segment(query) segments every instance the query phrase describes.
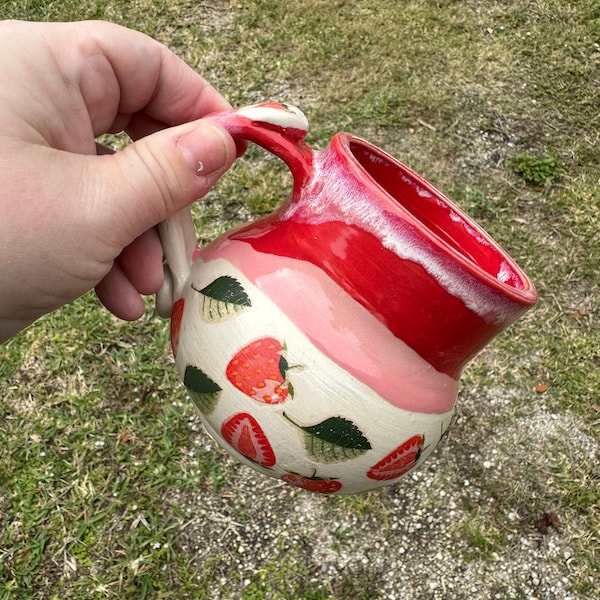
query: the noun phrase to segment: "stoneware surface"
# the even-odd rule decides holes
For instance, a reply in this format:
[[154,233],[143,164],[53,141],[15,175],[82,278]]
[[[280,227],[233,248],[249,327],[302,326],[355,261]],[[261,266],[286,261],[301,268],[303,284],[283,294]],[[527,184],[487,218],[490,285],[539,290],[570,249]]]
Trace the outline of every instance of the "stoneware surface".
[[161,224],[160,231],[167,263],[164,286],[156,301],[160,313],[171,318],[171,337],[177,368],[211,435],[234,456],[263,473],[310,491],[346,494],[365,491],[391,483],[425,459],[440,441],[452,419],[460,374],[464,366],[484,345],[538,300],[532,283],[502,248],[454,204],[415,173],[370,143],[346,133],[336,134],[326,149],[314,152],[303,141],[309,124],[298,108],[276,103],[267,103],[207,116],[226,128],[235,137],[250,140],[275,153],[288,164],[295,179],[292,196],[272,215],[228,232],[200,251],[189,211],[183,211]]

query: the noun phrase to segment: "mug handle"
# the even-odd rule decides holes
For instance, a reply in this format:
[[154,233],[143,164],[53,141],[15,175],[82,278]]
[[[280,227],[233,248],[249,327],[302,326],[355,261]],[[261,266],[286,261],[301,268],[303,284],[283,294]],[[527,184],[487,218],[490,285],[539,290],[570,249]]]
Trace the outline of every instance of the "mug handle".
[[233,110],[217,112],[207,115],[205,119],[215,122],[227,130],[234,139],[242,139],[253,142],[279,157],[287,164],[293,174],[295,186],[302,186],[312,174],[313,152],[303,139],[308,131],[308,122],[306,116],[296,107],[292,105],[274,102],[266,102]]
[[[291,170],[294,181],[294,194],[298,193],[301,187],[306,183],[313,173],[313,151],[304,141],[308,128],[308,122],[304,114],[295,106],[273,102],[265,102],[259,104],[209,114],[204,118],[216,123],[228,131],[233,138],[247,140],[264,148],[282,159]],[[164,282],[156,297],[156,308],[159,315],[166,318],[170,317],[173,303],[182,296],[190,272],[196,245],[196,234],[190,210],[186,208],[160,223],[158,229],[165,257],[164,272]]]

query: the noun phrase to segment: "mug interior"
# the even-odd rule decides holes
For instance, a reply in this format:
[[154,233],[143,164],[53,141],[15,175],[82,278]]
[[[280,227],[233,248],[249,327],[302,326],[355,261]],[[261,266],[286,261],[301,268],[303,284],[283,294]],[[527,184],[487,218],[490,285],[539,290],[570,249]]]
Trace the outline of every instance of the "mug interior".
[[477,224],[457,206],[421,177],[404,165],[369,143],[357,138],[351,137],[348,141],[348,149],[372,180],[393,198],[399,208],[406,210],[432,236],[440,243],[471,266],[483,271],[499,283],[509,286],[516,290],[530,290],[532,286],[527,277],[504,250]]

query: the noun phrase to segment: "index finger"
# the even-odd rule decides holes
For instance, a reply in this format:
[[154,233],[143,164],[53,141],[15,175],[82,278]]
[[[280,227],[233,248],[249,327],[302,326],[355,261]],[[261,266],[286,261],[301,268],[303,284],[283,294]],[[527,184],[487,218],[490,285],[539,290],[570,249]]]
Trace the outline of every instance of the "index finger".
[[230,104],[220,93],[167,47],[142,33],[111,23],[98,21],[63,24],[69,29],[68,36],[73,36],[76,55],[61,38],[56,53],[58,58],[68,62],[64,69],[74,73],[94,126],[95,134],[103,133],[108,130],[117,116],[128,115],[144,112],[151,119],[166,126],[177,125],[200,118],[208,113],[230,108]]

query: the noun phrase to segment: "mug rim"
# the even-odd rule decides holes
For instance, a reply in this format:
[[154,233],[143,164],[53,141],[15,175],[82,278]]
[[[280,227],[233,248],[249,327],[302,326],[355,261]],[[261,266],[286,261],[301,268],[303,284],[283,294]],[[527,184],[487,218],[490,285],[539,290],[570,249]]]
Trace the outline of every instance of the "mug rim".
[[[493,238],[467,213],[458,205],[432,184],[408,166],[377,146],[358,136],[345,132],[336,133],[331,144],[337,144],[352,166],[355,176],[359,178],[364,185],[375,188],[387,198],[390,211],[400,212],[403,220],[408,221],[437,247],[448,253],[465,268],[478,277],[483,277],[488,284],[511,296],[517,302],[529,306],[537,302],[538,296],[535,286],[523,270],[503,247]],[[465,228],[471,229],[467,234],[478,242],[470,247],[481,254],[482,245],[489,248],[496,257],[500,261],[510,269],[510,278],[515,281],[516,285],[503,280],[496,276],[470,253],[460,247],[457,240],[451,240],[450,234],[441,235],[441,228],[437,227],[439,234],[416,208],[397,196],[373,174],[372,170],[361,160],[352,146],[360,147],[369,153],[372,164],[378,163],[393,168],[400,177],[404,179],[404,183],[413,187],[417,195],[424,201],[434,201],[436,210],[443,210],[446,214],[446,222],[457,228],[459,223]],[[463,240],[468,235],[463,232]]]

